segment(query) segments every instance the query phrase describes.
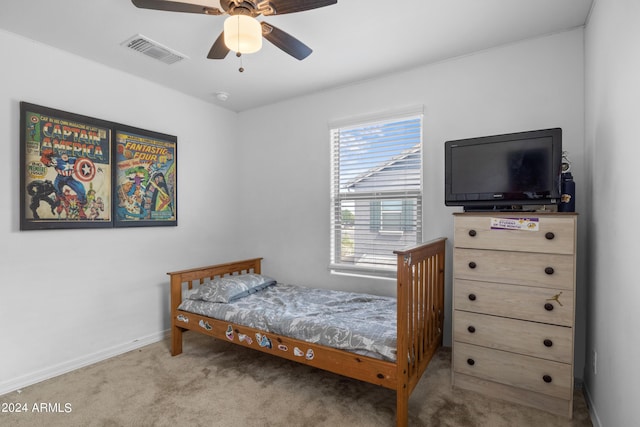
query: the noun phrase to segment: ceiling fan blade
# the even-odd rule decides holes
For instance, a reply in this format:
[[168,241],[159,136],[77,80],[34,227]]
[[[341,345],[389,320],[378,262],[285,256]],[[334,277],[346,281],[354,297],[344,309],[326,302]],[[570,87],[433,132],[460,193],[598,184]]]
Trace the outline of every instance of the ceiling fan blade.
[[212,46],[207,56],[208,59],[224,59],[229,52],[229,48],[225,45],[224,40],[224,32],[222,32]]
[[269,0],[275,10],[275,14],[279,15],[309,10],[336,4],[338,0]]
[[313,50],[300,41],[287,33],[265,22],[261,22],[263,37],[280,49],[299,60],[304,59],[312,53]]
[[217,15],[225,13],[218,8],[214,8],[201,5],[180,2],[176,1],[160,0],[131,0],[134,5],[139,8],[156,10],[202,14]]

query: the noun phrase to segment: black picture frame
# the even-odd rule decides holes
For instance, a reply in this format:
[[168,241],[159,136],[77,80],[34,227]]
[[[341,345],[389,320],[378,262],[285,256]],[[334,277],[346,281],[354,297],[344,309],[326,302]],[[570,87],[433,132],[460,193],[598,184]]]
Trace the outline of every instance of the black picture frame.
[[112,196],[113,126],[111,122],[25,102],[20,102],[20,230],[92,228],[107,228],[113,226]]
[[170,135],[130,126],[116,124],[114,128],[113,185],[113,209],[114,227],[177,226],[177,136]]

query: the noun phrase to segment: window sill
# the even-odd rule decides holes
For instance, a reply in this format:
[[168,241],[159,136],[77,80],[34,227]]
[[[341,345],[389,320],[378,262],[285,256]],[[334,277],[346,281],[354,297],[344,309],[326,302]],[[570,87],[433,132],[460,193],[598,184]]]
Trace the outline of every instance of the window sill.
[[395,269],[391,270],[380,270],[376,271],[372,270],[368,270],[361,268],[354,268],[344,267],[336,265],[329,265],[330,275],[336,275],[372,279],[378,279],[388,281],[395,281],[397,278],[397,273]]

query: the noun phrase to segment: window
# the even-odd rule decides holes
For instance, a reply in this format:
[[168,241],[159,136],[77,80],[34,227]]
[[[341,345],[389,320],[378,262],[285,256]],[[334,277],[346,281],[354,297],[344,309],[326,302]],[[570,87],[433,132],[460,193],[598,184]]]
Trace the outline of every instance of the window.
[[421,220],[422,184],[422,114],[414,112],[389,119],[331,126],[331,156],[331,234],[330,265],[331,271],[396,277],[396,257],[392,252],[421,242],[422,232]]

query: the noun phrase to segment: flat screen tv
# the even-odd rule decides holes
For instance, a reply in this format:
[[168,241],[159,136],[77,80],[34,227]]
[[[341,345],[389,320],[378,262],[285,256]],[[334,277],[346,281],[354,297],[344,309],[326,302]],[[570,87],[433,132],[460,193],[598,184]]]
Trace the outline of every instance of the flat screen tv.
[[533,205],[554,205],[559,203],[562,154],[562,130],[558,128],[540,130],[447,141],[445,143],[445,205],[450,206],[461,206],[468,210],[533,210]]

